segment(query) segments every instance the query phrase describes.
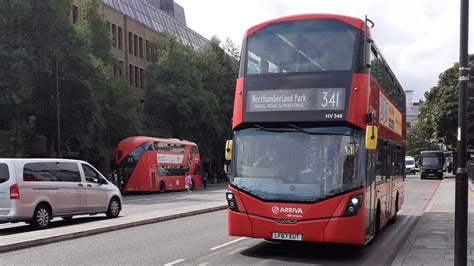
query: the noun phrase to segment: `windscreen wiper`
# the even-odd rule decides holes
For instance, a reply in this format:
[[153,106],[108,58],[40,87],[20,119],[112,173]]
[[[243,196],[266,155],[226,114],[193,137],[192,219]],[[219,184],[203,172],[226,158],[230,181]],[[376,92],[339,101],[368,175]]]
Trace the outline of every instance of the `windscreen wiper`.
[[331,132],[332,133],[318,132],[310,132],[293,124],[289,123],[287,123],[287,125],[297,130],[306,134],[313,135],[330,135],[347,136],[353,136],[350,134],[346,134]]
[[293,130],[289,130],[278,128],[266,128],[258,124],[256,124],[254,123],[253,125],[261,130],[269,132],[276,132],[280,133],[287,132],[296,132]]

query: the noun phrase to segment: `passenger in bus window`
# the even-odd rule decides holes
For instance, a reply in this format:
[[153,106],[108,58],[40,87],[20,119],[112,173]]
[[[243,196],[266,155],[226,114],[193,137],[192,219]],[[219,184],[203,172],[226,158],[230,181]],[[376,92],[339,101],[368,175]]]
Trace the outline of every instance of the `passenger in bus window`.
[[270,167],[275,166],[277,165],[277,161],[275,156],[276,154],[275,150],[270,146],[267,146],[265,150],[265,152],[263,156],[259,157],[255,163],[252,165],[256,166],[265,167]]

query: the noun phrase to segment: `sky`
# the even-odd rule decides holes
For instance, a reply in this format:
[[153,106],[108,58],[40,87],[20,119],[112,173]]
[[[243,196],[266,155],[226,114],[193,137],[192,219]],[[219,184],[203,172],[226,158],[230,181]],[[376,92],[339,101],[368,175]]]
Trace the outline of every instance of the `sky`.
[[[437,84],[439,74],[452,66],[459,58],[460,0],[394,0],[390,1],[374,0],[243,0],[236,1],[225,0],[175,0],[184,7],[188,26],[210,40],[211,36],[216,36],[223,40],[229,38],[240,47],[244,33],[249,28],[264,21],[283,16],[310,13],[326,13],[346,15],[363,19],[366,15],[376,24],[372,31],[372,35],[378,47],[405,90],[414,90],[413,100],[417,101],[423,98],[424,92],[429,90]],[[474,4],[472,0],[469,12],[471,15],[469,52],[474,53]]]

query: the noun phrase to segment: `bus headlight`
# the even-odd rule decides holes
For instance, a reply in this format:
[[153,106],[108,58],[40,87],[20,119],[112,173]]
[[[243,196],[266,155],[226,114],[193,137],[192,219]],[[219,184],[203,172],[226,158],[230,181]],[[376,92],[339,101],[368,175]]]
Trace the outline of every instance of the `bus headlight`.
[[237,203],[236,203],[234,194],[231,192],[226,192],[226,197],[228,204],[228,208],[231,210],[238,211],[238,208]]
[[349,216],[353,216],[357,215],[358,211],[360,208],[362,204],[362,194],[358,194],[350,197],[349,201],[348,201],[344,212],[342,216],[348,217]]

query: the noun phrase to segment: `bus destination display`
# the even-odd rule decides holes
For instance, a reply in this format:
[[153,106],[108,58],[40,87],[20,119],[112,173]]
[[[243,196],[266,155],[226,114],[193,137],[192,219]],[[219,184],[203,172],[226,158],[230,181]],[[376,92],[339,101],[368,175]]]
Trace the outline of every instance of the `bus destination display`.
[[247,95],[246,108],[246,112],[264,112],[287,111],[317,111],[344,110],[345,106],[345,88],[304,88],[302,89],[291,89],[269,90],[262,90],[248,91]]

